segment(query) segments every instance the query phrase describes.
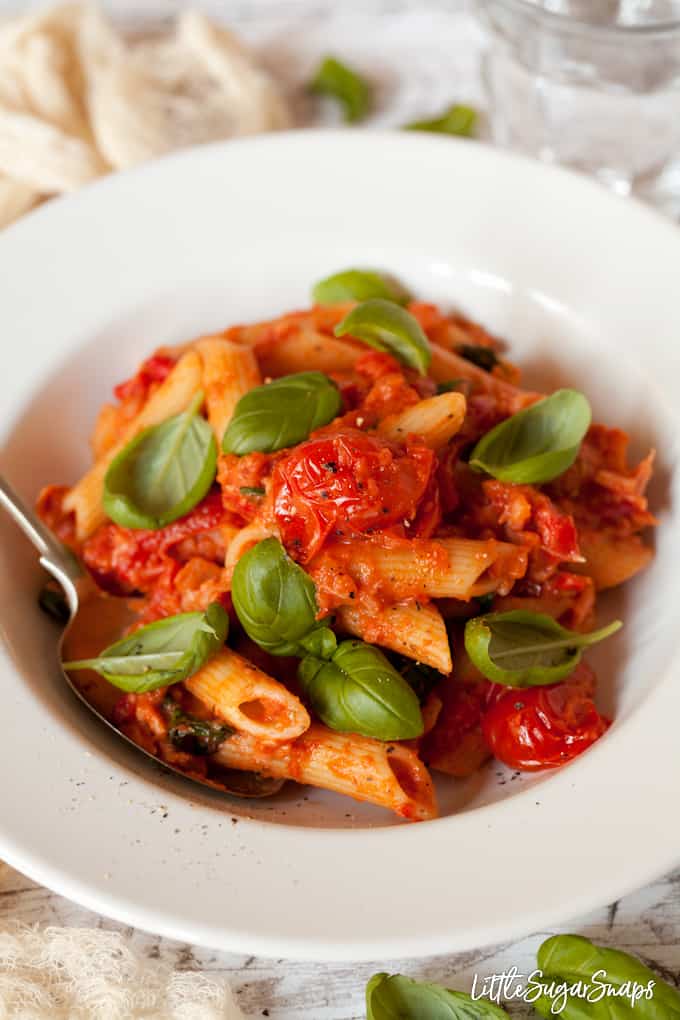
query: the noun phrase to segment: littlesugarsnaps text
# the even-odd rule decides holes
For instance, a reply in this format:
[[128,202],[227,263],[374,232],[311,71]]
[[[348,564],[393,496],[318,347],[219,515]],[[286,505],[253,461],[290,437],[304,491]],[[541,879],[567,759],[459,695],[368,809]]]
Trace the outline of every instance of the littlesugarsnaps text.
[[507,1002],[520,1000],[531,1005],[540,1000],[549,1002],[552,1015],[559,1016],[569,1001],[577,999],[593,1004],[609,999],[627,1003],[633,1009],[640,1001],[653,1001],[656,983],[653,979],[644,984],[634,981],[627,981],[616,985],[609,982],[606,970],[596,971],[589,980],[563,980],[545,976],[539,968],[528,975],[521,974],[515,966],[506,971],[486,976],[474,975],[471,992],[473,1000],[485,999],[500,1005]]

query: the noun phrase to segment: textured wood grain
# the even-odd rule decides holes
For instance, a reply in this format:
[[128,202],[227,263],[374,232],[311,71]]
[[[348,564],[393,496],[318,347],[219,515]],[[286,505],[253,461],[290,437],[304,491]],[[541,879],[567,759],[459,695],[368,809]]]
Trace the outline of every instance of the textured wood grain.
[[[273,0],[192,0],[192,5],[225,19],[261,47],[269,64],[284,76],[294,91],[320,53],[337,45],[343,55],[356,52],[359,63],[371,62],[385,83],[380,92],[382,108],[374,120],[381,124],[397,124],[428,113],[454,98],[479,101],[479,86],[474,74],[476,30],[460,20],[465,0],[436,0],[416,5],[409,0]],[[469,990],[475,972],[481,977],[515,966],[524,974],[533,970],[537,946],[550,932],[538,932],[516,943],[421,961],[378,960],[373,964],[317,964],[271,960],[212,952],[129,929],[91,913],[41,887],[0,863],[0,928],[4,921],[96,927],[127,932],[134,946],[151,958],[164,958],[179,969],[200,969],[225,974],[237,991],[242,1008],[250,1018],[266,1016],[278,1020],[364,1020],[363,989],[368,977],[377,970],[399,971]],[[634,952],[676,984],[680,984],[680,870],[608,907],[571,922],[564,930],[582,933],[600,942]],[[111,0],[103,5],[128,21],[162,20],[185,5],[181,0]],[[43,4],[0,0],[0,14]],[[412,16],[410,37],[398,41],[399,19]],[[528,1007],[514,1006],[509,1011],[518,1020],[534,1015]],[[403,67],[408,67],[409,83],[404,82]]]

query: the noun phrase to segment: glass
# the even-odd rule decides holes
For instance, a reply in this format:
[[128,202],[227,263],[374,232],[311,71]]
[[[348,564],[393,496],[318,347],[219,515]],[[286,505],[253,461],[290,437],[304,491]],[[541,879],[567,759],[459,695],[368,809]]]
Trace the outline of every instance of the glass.
[[478,7],[491,35],[483,61],[483,75],[488,95],[491,134],[495,142],[519,149],[548,161],[559,162],[592,174],[620,194],[637,194],[660,205],[672,215],[680,216],[680,0],[479,0]]

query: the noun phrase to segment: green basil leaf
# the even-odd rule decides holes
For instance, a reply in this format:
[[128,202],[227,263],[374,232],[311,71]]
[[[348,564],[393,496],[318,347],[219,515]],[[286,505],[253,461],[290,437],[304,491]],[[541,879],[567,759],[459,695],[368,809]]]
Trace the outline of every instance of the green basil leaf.
[[348,269],[329,276],[314,285],[312,295],[314,302],[320,305],[329,305],[352,301],[362,302],[371,298],[380,298],[404,305],[410,298],[408,292],[396,281],[387,275],[371,270]]
[[245,553],[236,564],[232,580],[232,598],[235,610],[244,629],[250,638],[271,654],[283,656],[301,656],[305,654],[304,642],[310,643],[318,651],[329,643],[327,623],[316,619],[318,611],[315,585],[306,572],[290,558],[276,538],[268,538],[260,542]]
[[249,495],[253,496],[260,497],[265,495],[265,488],[260,486],[242,486],[238,489],[242,495]]
[[298,444],[307,438],[312,431],[328,423],[341,412],[342,402],[338,388],[326,375],[316,370],[281,377],[268,384],[252,388],[237,403],[234,414],[224,434],[222,448],[225,453],[241,455],[257,451],[269,453]]
[[371,104],[371,90],[367,81],[351,68],[332,57],[326,57],[321,62],[309,86],[310,90],[316,94],[330,97],[338,101],[343,108],[344,117],[347,122],[356,122],[362,120],[369,113]]
[[552,395],[517,413],[499,424],[479,440],[470,456],[469,465],[477,471],[485,472],[499,480],[520,484],[538,484],[549,481],[564,473],[573,463],[577,456],[580,444],[590,425],[591,409],[584,395],[571,389],[560,389]]
[[[558,1015],[564,1020],[663,1020],[680,1020],[680,991],[661,979],[649,968],[636,958],[620,951],[596,946],[586,938],[574,935],[558,935],[544,942],[538,952],[538,967],[543,975],[544,996],[532,1004],[543,1017],[552,1017]],[[582,983],[590,987],[591,1001],[558,991],[558,986],[563,983],[575,986]],[[621,994],[602,996],[600,988],[606,983]],[[553,1002],[558,1006],[567,1001],[562,1011],[558,1013],[552,1011]],[[637,991],[638,997],[633,1005],[632,997]],[[555,994],[551,995],[551,983]],[[649,988],[650,998],[645,993]]]
[[194,674],[223,645],[228,633],[229,616],[219,603],[211,603],[205,612],[183,613],[163,619],[143,627],[131,635],[107,647],[98,657],[63,663],[65,670],[92,669],[98,672],[111,684],[129,693],[143,693],[182,681]]
[[206,495],[215,478],[217,449],[210,424],[198,413],[205,397],[199,392],[186,411],[140,433],[127,444],[113,460],[105,476],[103,498],[104,509],[110,519],[124,527],[138,529],[158,529],[186,514]]
[[475,999],[467,994],[451,990],[436,984],[416,981],[400,974],[390,975],[381,972],[370,979],[366,988],[366,1000],[367,1020],[437,1020],[508,1020],[508,1014],[501,1008],[484,999]]
[[623,624],[619,621],[615,621],[595,632],[579,633],[564,628],[548,615],[519,610],[502,613],[490,613],[467,621],[464,634],[465,648],[473,664],[491,681],[513,687],[525,687],[556,683],[571,674],[579,662],[584,649],[614,634]]
[[387,655],[390,662],[412,689],[421,705],[426,701],[430,693],[441,683],[443,676],[440,671],[424,663],[418,662],[405,656],[393,653]]
[[432,132],[465,137],[473,136],[478,117],[477,111],[471,107],[459,104],[453,104],[445,110],[443,114],[436,118],[414,121],[404,126],[404,130]]
[[500,362],[493,349],[479,344],[464,344],[457,347],[456,352],[466,360],[479,367],[485,371],[490,372]]
[[177,704],[169,696],[163,702],[163,710],[168,720],[168,736],[174,747],[187,753],[200,756],[214,754],[225,740],[236,731],[221,721],[209,719],[200,719],[194,716],[183,712]]
[[411,314],[391,301],[378,298],[372,298],[358,305],[336,326],[334,331],[336,336],[351,335],[378,350],[391,353],[408,366],[425,375],[431,359],[431,352],[428,340],[418,322]]
[[310,655],[301,661],[298,672],[302,688],[314,711],[325,724],[336,731],[356,733],[383,741],[409,739],[419,736],[423,733],[423,722],[418,699],[408,684],[377,648],[359,641],[349,640],[341,643],[328,662]]

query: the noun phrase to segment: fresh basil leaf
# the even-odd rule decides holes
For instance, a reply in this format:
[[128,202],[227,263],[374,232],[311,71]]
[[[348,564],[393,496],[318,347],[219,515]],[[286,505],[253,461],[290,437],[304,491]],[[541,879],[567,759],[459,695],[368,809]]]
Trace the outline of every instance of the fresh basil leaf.
[[490,613],[467,621],[464,634],[465,648],[473,664],[491,681],[513,687],[526,687],[556,683],[571,674],[581,659],[583,650],[615,633],[623,624],[619,621],[615,621],[595,632],[579,633],[564,628],[548,615],[519,610],[502,613]]
[[211,427],[198,413],[205,397],[199,392],[186,411],[140,433],[127,444],[113,460],[105,476],[103,498],[104,510],[111,519],[123,527],[138,529],[158,529],[189,512],[207,493],[215,478],[217,450]]
[[271,654],[282,656],[301,656],[305,654],[305,644],[315,649],[316,653],[335,644],[325,623],[316,619],[318,611],[315,585],[309,576],[287,554],[278,540],[272,537],[259,542],[241,557],[234,569],[231,594],[235,610],[244,629],[250,638]]
[[436,984],[416,981],[400,974],[390,975],[381,972],[370,979],[366,988],[367,1020],[508,1020],[508,1014],[501,1008],[484,999],[474,999],[469,995],[448,989]]
[[404,130],[432,132],[465,137],[473,136],[478,117],[477,111],[471,107],[459,104],[453,104],[445,110],[443,114],[438,117],[410,122],[404,126]]
[[163,710],[168,720],[168,737],[175,748],[189,754],[202,756],[214,754],[228,737],[233,734],[234,730],[221,721],[208,719],[201,719],[183,712],[177,704],[170,698],[166,698],[163,703]]
[[38,598],[38,604],[40,609],[47,615],[60,625],[64,625],[68,623],[71,616],[71,612],[65,596],[61,590],[56,590],[48,586],[44,586],[40,592]]
[[211,603],[205,612],[184,613],[165,618],[141,628],[129,636],[107,647],[98,657],[63,663],[65,670],[92,669],[99,673],[111,684],[129,693],[142,693],[183,681],[195,673],[223,645],[228,633],[229,616],[219,603]]
[[369,113],[371,104],[371,90],[367,81],[350,67],[330,56],[323,59],[310,83],[309,90],[316,94],[331,97],[341,104],[346,122],[356,122],[362,120]]
[[[544,996],[532,1004],[542,1016],[551,1018],[558,1014],[564,1020],[665,1020],[680,1020],[680,991],[661,979],[649,968],[636,958],[620,951],[596,946],[586,938],[574,935],[558,935],[544,942],[538,952],[538,967],[543,975]],[[557,1014],[552,1008],[557,996],[550,995],[550,984],[576,985],[581,982],[591,987],[593,1002],[567,994],[565,1008]],[[621,994],[601,996],[600,990],[603,984],[608,984]],[[631,998],[634,986],[641,991],[633,1006]],[[649,998],[644,994],[648,988],[652,992]],[[563,993],[557,1005],[562,1003]]]
[[253,496],[260,497],[265,495],[265,488],[258,486],[241,486],[239,490],[242,495],[249,495]]
[[562,474],[573,464],[591,421],[591,409],[584,395],[571,389],[560,389],[550,396],[517,413],[499,424],[479,440],[471,453],[469,463],[474,470],[485,472],[498,480],[521,484],[539,484],[550,481]]
[[281,377],[268,384],[252,388],[237,403],[234,414],[224,434],[222,448],[225,453],[241,455],[257,451],[269,453],[298,444],[307,438],[312,431],[328,423],[341,412],[342,402],[338,388],[326,375],[316,370]]
[[378,350],[391,353],[408,366],[425,375],[431,359],[431,352],[428,340],[418,322],[411,314],[391,301],[378,298],[372,298],[358,305],[336,326],[334,331],[336,336],[351,335]]
[[485,371],[490,372],[500,362],[493,349],[479,344],[464,344],[457,347],[456,351],[461,357]]
[[321,305],[329,305],[352,301],[362,302],[371,298],[380,298],[400,304],[404,304],[410,299],[410,295],[399,283],[389,276],[372,270],[348,269],[329,276],[315,284],[312,293],[314,303]]
[[359,641],[349,640],[341,643],[328,662],[310,655],[303,659],[297,672],[302,688],[316,714],[328,726],[336,731],[356,733],[383,741],[409,739],[419,736],[423,733],[423,722],[417,697],[408,684],[377,648]]

